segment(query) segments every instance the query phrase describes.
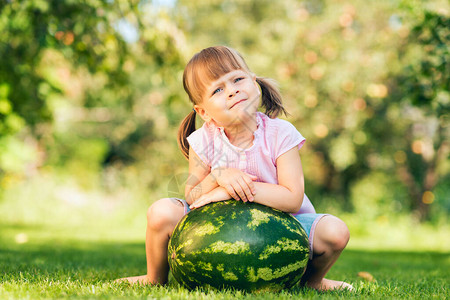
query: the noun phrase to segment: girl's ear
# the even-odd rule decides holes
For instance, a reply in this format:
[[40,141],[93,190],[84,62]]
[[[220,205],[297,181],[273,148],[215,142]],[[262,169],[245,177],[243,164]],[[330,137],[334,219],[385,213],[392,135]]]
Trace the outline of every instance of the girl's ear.
[[194,105],[194,108],[196,112],[205,122],[209,122],[211,119],[211,118],[206,111],[206,110],[198,105]]
[[257,79],[256,75],[253,74],[252,79],[253,80],[256,87],[259,91],[259,95],[261,96],[262,94],[262,90],[260,85],[257,81]]
[[253,82],[258,89],[260,89],[260,85],[258,84],[256,75],[252,73],[251,76],[251,78]]

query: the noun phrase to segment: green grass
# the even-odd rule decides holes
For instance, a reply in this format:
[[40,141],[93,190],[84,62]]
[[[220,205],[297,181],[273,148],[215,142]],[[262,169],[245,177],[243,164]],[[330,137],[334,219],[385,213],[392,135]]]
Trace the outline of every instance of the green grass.
[[[144,242],[90,240],[85,238],[73,238],[69,230],[47,227],[32,227],[1,224],[2,234],[0,241],[0,299],[17,298],[54,298],[71,297],[90,298],[94,297],[107,298],[126,297],[180,299],[229,299],[237,297],[271,299],[285,299],[295,296],[306,298],[349,298],[353,297],[376,298],[392,298],[445,299],[449,294],[450,256],[446,253],[428,251],[424,252],[346,250],[329,274],[329,278],[348,281],[355,285],[356,289],[355,293],[341,292],[320,293],[298,287],[279,293],[249,294],[234,291],[215,291],[203,290],[189,291],[181,287],[173,279],[166,287],[132,286],[125,283],[114,283],[113,280],[122,276],[143,274],[145,270]],[[376,279],[370,283],[357,275],[362,271],[368,272]],[[24,243],[20,239],[25,233],[35,237]]]
[[[352,283],[357,289],[352,293],[342,291],[322,293],[298,287],[278,293],[248,294],[239,291],[187,290],[181,287],[172,279],[166,287],[134,286],[124,283],[113,283],[115,278],[144,274],[146,265],[144,244],[146,203],[129,203],[136,195],[121,194],[123,196],[88,193],[64,188],[63,192],[48,192],[58,186],[47,186],[39,181],[34,187],[20,186],[15,190],[5,192],[0,200],[0,299],[75,298],[131,298],[164,299],[285,299],[299,297],[307,299],[321,298],[382,298],[447,299],[450,292],[450,259],[447,229],[408,225],[406,221],[402,221],[403,226],[388,226],[386,222],[360,225],[361,219],[355,216],[347,216],[347,222],[353,235],[351,242],[327,277]],[[369,272],[375,279],[372,283],[358,276],[358,272]],[[65,198],[67,191],[77,194],[70,202]],[[83,198],[87,201],[71,201]]]
[[[54,240],[54,242],[23,247],[2,246],[0,257],[2,273],[0,277],[0,298],[27,298],[94,297],[142,297],[178,299],[183,298],[198,299],[198,297],[225,299],[239,295],[248,298],[278,299],[299,296],[306,298],[364,297],[383,298],[411,298],[428,299],[433,298],[444,299],[448,294],[450,261],[447,254],[428,252],[421,253],[389,252],[376,252],[349,250],[345,252],[339,262],[330,273],[330,277],[350,281],[356,286],[356,293],[336,292],[320,294],[315,291],[299,288],[275,294],[267,293],[263,295],[226,291],[222,292],[201,290],[190,292],[180,287],[173,281],[166,287],[133,286],[111,282],[116,278],[128,274],[143,274],[145,263],[142,244],[129,243],[125,244],[81,242],[62,243]],[[357,273],[362,270],[370,272],[377,281],[369,283],[357,277]]]

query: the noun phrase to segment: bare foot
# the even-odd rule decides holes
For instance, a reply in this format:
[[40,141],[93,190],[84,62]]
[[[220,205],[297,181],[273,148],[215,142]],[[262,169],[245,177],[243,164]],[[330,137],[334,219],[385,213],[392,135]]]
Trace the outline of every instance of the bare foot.
[[308,282],[306,285],[311,288],[315,289],[319,291],[345,290],[350,291],[354,290],[352,285],[342,281],[338,281],[326,279],[324,277],[320,283],[316,284],[310,283]]
[[117,279],[113,282],[128,282],[131,284],[147,284],[149,283],[146,275],[142,275],[140,276],[136,276],[123,278]]

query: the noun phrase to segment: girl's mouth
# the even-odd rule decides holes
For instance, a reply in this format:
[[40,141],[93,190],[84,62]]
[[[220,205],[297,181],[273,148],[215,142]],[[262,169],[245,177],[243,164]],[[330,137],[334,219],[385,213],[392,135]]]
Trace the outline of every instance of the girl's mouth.
[[246,100],[247,99],[243,99],[241,100],[240,100],[234,103],[230,108],[230,109],[237,105],[238,104]]

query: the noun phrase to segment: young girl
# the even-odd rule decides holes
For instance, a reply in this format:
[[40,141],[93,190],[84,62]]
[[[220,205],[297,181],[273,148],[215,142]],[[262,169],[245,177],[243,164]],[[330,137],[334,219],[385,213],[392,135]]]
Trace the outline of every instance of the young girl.
[[[254,202],[275,208],[292,214],[299,220],[309,237],[311,252],[310,260],[301,283],[316,290],[327,290],[343,288],[352,289],[352,286],[344,282],[329,280],[324,277],[347,244],[349,237],[349,232],[344,222],[334,216],[316,213],[313,206],[304,193],[304,181],[301,161],[298,151],[306,140],[289,122],[275,118],[280,113],[286,113],[281,100],[281,96],[275,84],[270,80],[258,77],[251,73],[244,60],[235,50],[222,46],[206,48],[195,55],[186,66],[183,77],[184,87],[193,105],[193,111],[185,118],[180,127],[178,139],[182,151],[189,161],[189,175],[185,189],[185,200],[173,198],[159,199],[149,209],[147,215],[148,223],[146,237],[147,275],[125,278],[129,282],[164,284],[168,279],[167,247],[172,231],[180,219],[192,209],[198,208],[211,202],[222,201],[233,198],[237,201]],[[203,126],[196,131],[195,124],[196,114],[204,120]],[[265,113],[257,112],[260,105],[265,109]]]

